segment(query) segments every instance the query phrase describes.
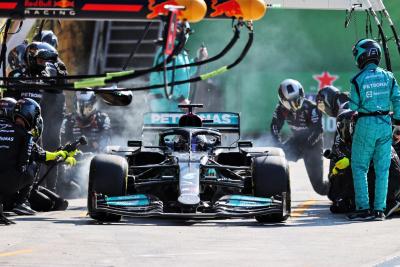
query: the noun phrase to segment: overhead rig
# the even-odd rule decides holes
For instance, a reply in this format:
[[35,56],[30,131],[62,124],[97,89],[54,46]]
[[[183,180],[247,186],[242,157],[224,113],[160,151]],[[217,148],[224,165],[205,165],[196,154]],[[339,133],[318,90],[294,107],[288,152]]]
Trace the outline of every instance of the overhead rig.
[[[3,73],[3,87],[13,90],[33,90],[52,89],[56,87],[60,90],[110,92],[145,90],[164,87],[166,96],[169,97],[167,87],[186,83],[202,81],[221,74],[238,65],[247,54],[253,42],[254,31],[252,21],[260,19],[266,14],[266,4],[260,0],[230,0],[226,1],[214,0],[169,0],[165,1],[153,0],[146,1],[142,0],[134,0],[102,1],[90,0],[86,1],[74,0],[10,0],[10,2],[0,3],[0,17],[7,15],[8,19],[7,23],[10,24],[11,19],[40,18],[61,19],[88,19],[145,20],[162,20],[166,21],[167,34],[163,46],[164,61],[150,68],[108,73],[97,75],[85,75],[57,77],[6,78]],[[179,40],[176,35],[178,22],[198,22],[205,18],[209,19],[224,18],[233,20],[232,27],[234,33],[232,39],[222,51],[215,56],[205,60],[179,66],[167,66],[183,49],[185,40]],[[242,52],[231,64],[223,66],[214,70],[183,81],[173,81],[169,82],[165,79],[165,84],[161,84],[136,88],[117,88],[116,83],[137,78],[155,72],[164,71],[164,78],[167,71],[187,67],[198,66],[217,61],[228,53],[237,42],[240,36],[240,32],[243,27],[247,28],[249,32],[248,40]],[[3,49],[0,57],[5,66],[6,40],[9,27],[6,27],[3,42]],[[54,84],[57,80],[70,81],[62,85]],[[60,11],[64,13],[56,13]]]

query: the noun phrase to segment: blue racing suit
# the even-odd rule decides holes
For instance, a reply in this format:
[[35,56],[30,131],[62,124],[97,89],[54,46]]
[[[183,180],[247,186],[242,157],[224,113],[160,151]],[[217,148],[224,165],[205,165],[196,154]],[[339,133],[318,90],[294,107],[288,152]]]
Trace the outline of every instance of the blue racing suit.
[[[179,111],[178,104],[185,100],[189,98],[190,90],[190,83],[183,84],[174,86],[172,97],[170,100],[165,97],[164,87],[160,88],[151,90],[149,94],[150,100],[151,111],[156,112],[168,112]],[[173,78],[172,77],[174,72],[174,81],[181,81],[189,79],[196,73],[197,69],[196,67],[187,67],[174,70],[167,71],[167,81],[168,83],[172,82]],[[189,60],[188,54],[186,51],[182,51],[181,53],[177,55],[175,59],[170,62],[167,66],[169,67],[174,65],[176,66],[189,64],[194,62],[194,60]],[[151,73],[150,78],[150,85],[163,84],[164,82],[164,74],[161,70],[161,72],[155,72]],[[162,63],[164,59],[163,49],[161,47],[155,57],[154,65]],[[171,93],[171,87],[168,87],[169,93]]]
[[375,188],[374,210],[379,211],[384,211],[386,207],[386,198],[387,194],[389,170],[391,159],[392,129],[389,113],[391,101],[393,105],[395,122],[400,119],[400,89],[392,73],[380,68],[374,64],[369,64],[364,68],[351,80],[350,105],[350,109],[354,111],[358,111],[359,117],[355,127],[351,155],[351,163],[354,182],[356,210],[370,209],[369,200],[367,175],[371,160],[373,160],[376,175]]

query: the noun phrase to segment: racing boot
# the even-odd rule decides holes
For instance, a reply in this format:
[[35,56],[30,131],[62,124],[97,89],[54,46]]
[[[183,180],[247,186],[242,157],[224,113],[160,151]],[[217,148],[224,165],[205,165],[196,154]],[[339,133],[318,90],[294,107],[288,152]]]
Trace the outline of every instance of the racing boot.
[[374,213],[373,215],[370,210],[359,210],[352,213],[347,216],[348,221],[349,220],[354,221],[370,221],[374,219],[375,219]]
[[18,204],[12,209],[12,213],[13,212],[18,215],[34,215],[37,213],[28,205],[30,204],[26,202],[24,203]]

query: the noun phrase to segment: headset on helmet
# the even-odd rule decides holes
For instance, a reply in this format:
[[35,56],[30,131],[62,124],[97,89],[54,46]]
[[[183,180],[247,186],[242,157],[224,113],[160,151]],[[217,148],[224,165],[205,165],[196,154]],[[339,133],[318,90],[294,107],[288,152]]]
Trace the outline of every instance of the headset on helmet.
[[29,131],[33,130],[38,125],[41,115],[41,110],[40,105],[34,100],[29,98],[25,98],[17,101],[14,111],[14,120],[18,118],[21,118],[25,123],[25,128]]
[[74,105],[76,114],[81,118],[85,120],[86,119],[90,118],[97,110],[97,100],[96,95],[92,92],[78,92],[75,94],[74,101]]
[[13,117],[13,113],[15,106],[17,102],[14,98],[6,97],[1,99],[0,100],[0,118],[7,118],[12,119]]
[[56,49],[48,43],[42,42],[33,42],[27,46],[25,54],[25,60],[29,70],[32,73],[39,73],[43,71],[46,67],[46,63],[50,62],[54,63],[58,61],[58,53]]
[[44,42],[49,44],[55,48],[56,50],[58,47],[58,39],[54,32],[50,30],[45,30],[40,32],[33,37],[32,41],[39,42]]
[[352,136],[354,132],[355,122],[356,115],[357,113],[351,110],[346,110],[339,114],[337,118],[337,131],[341,140],[347,144],[351,144],[352,142]]
[[289,110],[296,111],[301,108],[304,101],[305,94],[302,85],[296,80],[290,79],[286,79],[281,83],[279,87],[278,92],[279,99],[282,105]]
[[381,47],[375,40],[369,39],[361,39],[354,45],[353,50],[353,55],[357,64],[357,66],[361,69],[363,69],[367,64],[372,63],[378,65],[381,59]]
[[25,58],[25,54],[26,48],[28,44],[26,40],[23,43],[13,48],[10,52],[8,56],[8,61],[9,65],[12,70],[21,69],[22,69],[26,67]]

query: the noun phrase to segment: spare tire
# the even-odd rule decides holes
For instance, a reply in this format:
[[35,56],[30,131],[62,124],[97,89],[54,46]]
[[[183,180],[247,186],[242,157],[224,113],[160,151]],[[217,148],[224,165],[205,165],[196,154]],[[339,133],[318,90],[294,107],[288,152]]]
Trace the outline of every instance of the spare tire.
[[108,196],[125,196],[127,189],[128,163],[124,157],[113,155],[97,155],[92,159],[90,167],[88,191],[88,208],[89,216],[94,219],[103,222],[117,222],[121,220],[121,216],[107,213],[105,212],[97,212],[93,210],[93,193],[102,194]]
[[256,216],[256,221],[264,223],[284,222],[290,216],[291,208],[291,203],[290,180],[288,163],[285,157],[277,156],[263,156],[253,158],[252,165],[253,193],[257,197],[268,197],[281,198],[284,205],[282,211],[279,213],[267,214],[269,215]]

